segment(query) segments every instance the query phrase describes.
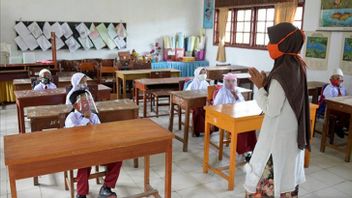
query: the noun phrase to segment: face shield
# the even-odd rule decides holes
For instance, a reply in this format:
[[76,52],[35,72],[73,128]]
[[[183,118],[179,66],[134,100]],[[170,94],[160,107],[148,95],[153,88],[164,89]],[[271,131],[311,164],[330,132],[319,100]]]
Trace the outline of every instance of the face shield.
[[89,92],[86,92],[86,93],[79,95],[77,99],[76,104],[78,104],[78,106],[79,110],[82,114],[87,115],[91,112],[98,113],[98,111],[96,107],[96,105],[92,96]]

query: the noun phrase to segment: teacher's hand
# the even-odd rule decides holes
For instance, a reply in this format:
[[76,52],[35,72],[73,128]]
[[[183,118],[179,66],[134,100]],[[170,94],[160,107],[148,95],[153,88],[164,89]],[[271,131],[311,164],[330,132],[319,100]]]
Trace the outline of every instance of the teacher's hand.
[[264,85],[266,79],[266,75],[265,72],[259,72],[256,68],[252,67],[253,68],[249,68],[249,73],[251,77],[250,79],[258,89],[262,88]]

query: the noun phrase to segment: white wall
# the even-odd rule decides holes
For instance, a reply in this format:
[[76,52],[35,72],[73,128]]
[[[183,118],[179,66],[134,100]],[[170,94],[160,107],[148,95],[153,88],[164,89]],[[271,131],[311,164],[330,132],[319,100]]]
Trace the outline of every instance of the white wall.
[[[159,40],[165,35],[173,35],[177,32],[183,32],[187,35],[192,34],[198,34],[202,24],[202,0],[1,0],[1,33],[0,31],[1,42],[12,43],[12,56],[21,55],[21,52],[18,52],[14,42],[15,32],[13,29],[16,20],[31,21],[68,21],[101,22],[118,22],[122,21],[127,23],[128,39],[127,49],[135,49],[139,52],[149,51],[151,44]],[[80,50],[74,53],[69,53],[68,50],[58,50],[58,59],[104,58],[112,58],[116,56],[117,50],[102,50],[98,51],[94,49],[88,51]],[[46,59],[51,59],[51,51],[46,52],[36,51],[36,56],[37,60]]]
[[[236,48],[232,48],[228,47],[230,48],[226,48],[226,55],[228,63],[248,66],[254,66],[261,70],[269,71],[272,67],[273,63],[272,59],[268,56],[268,52],[265,50],[256,50]],[[328,82],[329,77],[335,68],[339,67],[339,61],[342,45],[343,33],[339,32],[333,32],[331,36],[331,44],[329,53],[328,70],[320,71],[312,70],[308,70],[308,80],[314,80]],[[306,31],[316,31],[319,25],[320,9],[320,0],[306,0],[305,7],[304,20],[303,29]],[[207,46],[207,53],[206,57],[210,62],[211,65],[215,65],[216,61],[217,47],[213,45],[213,30],[207,30],[206,33],[208,39]],[[352,94],[352,75],[345,75],[345,85],[348,89],[350,94]]]

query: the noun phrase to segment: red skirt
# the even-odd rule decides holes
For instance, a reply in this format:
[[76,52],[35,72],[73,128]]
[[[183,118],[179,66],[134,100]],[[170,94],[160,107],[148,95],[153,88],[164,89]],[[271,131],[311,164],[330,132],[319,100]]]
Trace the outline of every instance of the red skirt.
[[[251,151],[253,151],[256,144],[257,138],[256,140],[256,135],[255,131],[252,131],[244,133],[238,134],[237,139],[237,149],[236,149],[238,154],[242,154]],[[205,110],[202,108],[195,108],[197,109],[193,109],[193,118],[192,116],[194,131],[196,136],[200,136],[201,133],[204,133],[205,129]]]

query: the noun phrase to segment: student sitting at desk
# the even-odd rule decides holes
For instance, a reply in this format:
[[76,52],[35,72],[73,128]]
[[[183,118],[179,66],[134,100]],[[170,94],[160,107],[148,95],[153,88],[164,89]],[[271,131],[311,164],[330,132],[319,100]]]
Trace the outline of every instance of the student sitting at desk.
[[[319,103],[318,116],[320,117],[324,117],[325,111],[326,106],[325,99],[343,96],[346,96],[347,94],[346,88],[343,84],[343,78],[344,74],[340,68],[336,68],[330,78],[330,83],[323,87],[322,94],[321,99],[320,97]],[[349,127],[348,128],[349,122],[349,118],[346,114],[338,112],[333,112],[334,115],[336,120],[334,123],[335,125],[334,130],[336,133],[340,138],[344,138],[345,132]]]
[[67,93],[66,100],[66,104],[71,104],[70,99],[71,94],[75,91],[80,90],[87,90],[87,91],[90,95],[92,94],[88,91],[87,78],[85,74],[78,72],[79,73],[75,73],[71,78],[71,83],[72,87],[68,94]]
[[[243,102],[244,98],[242,94],[236,89],[237,80],[236,75],[232,73],[227,73],[229,74],[225,74],[223,78],[224,84],[221,89],[217,92],[215,98],[214,96],[214,100],[213,105],[230,104],[233,104],[237,102]],[[251,153],[253,151],[256,144],[256,134],[254,131],[250,131],[252,132],[249,132],[238,134],[237,151],[238,155],[243,155],[247,161],[250,159]]]
[[[190,81],[189,85],[185,84],[185,90],[206,90],[209,85],[210,84],[206,81],[207,77],[207,72],[205,68],[203,67],[198,67],[194,72],[194,78]],[[202,133],[204,132],[205,122],[205,110],[201,107],[202,108],[193,109],[193,113],[192,115],[194,131],[196,136],[199,137],[201,132]]]
[[39,73],[39,83],[34,86],[33,90],[38,91],[46,90],[47,89],[56,89],[57,87],[52,81],[51,83],[52,77],[51,72],[47,69],[42,69]]
[[[85,90],[78,90],[73,92],[70,96],[70,101],[73,105],[74,111],[69,114],[66,119],[65,123],[65,127],[67,128],[79,126],[93,125],[100,124],[100,121],[98,117],[95,113],[92,113],[91,108],[95,108],[94,102],[90,94]],[[115,198],[117,194],[110,190],[115,187],[118,178],[120,173],[122,162],[114,162],[116,163],[106,164],[107,172],[104,181],[104,183],[99,192],[99,198]],[[91,167],[84,168],[78,169],[77,176],[77,198],[85,198],[89,191],[89,186],[88,181],[91,169]]]

